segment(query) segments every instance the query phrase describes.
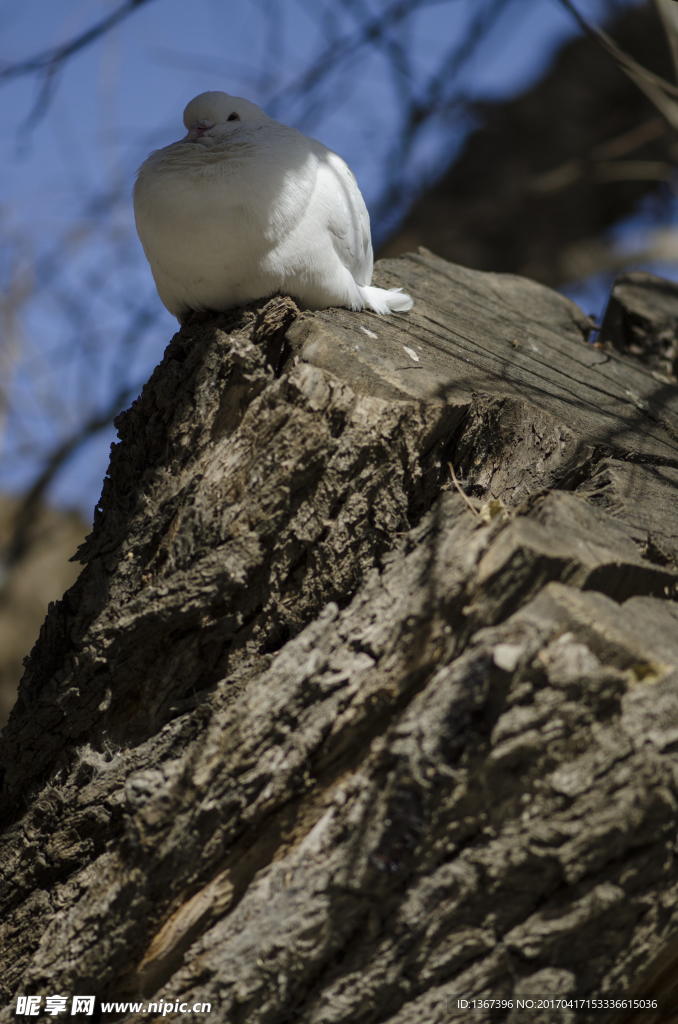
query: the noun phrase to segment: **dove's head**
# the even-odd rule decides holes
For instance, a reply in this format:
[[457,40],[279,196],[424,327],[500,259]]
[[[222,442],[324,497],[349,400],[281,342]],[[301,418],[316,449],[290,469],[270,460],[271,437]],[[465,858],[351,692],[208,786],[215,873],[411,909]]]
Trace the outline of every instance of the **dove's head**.
[[199,95],[189,102],[184,112],[183,119],[188,132],[183,141],[194,142],[204,138],[221,139],[237,130],[240,124],[247,123],[260,125],[271,120],[259,106],[245,99],[231,96],[221,91],[209,91]]

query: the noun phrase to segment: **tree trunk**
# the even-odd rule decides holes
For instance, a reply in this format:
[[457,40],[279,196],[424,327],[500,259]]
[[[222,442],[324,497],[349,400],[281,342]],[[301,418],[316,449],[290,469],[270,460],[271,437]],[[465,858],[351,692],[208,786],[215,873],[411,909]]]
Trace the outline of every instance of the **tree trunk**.
[[[668,1004],[678,943],[676,838],[678,795],[678,524],[678,394],[671,380],[615,347],[614,324],[601,348],[587,343],[591,325],[570,301],[532,281],[462,269],[424,252],[379,266],[379,285],[402,285],[416,298],[412,313],[384,318],[341,310],[301,314],[287,297],[213,316],[193,316],[173,339],[142,395],[118,420],[119,435],[78,581],[50,611],[30,658],[2,745],[2,1020],[15,1020],[17,995],[69,996],[95,995],[104,1020],[183,1017],[181,1008],[209,1002],[212,1021],[281,1024],[418,1024],[491,1018],[457,1003],[478,998],[509,1000],[491,1019],[522,1020],[517,1000],[651,997]],[[574,1003],[524,1018],[534,1021],[603,1019]]]

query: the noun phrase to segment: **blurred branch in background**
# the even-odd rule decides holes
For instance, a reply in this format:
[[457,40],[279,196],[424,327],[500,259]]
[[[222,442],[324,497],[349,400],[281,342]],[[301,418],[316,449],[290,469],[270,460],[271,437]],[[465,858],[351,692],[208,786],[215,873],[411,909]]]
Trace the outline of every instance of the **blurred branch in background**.
[[138,395],[143,385],[141,380],[134,385],[124,387],[115,395],[109,406],[79,426],[72,436],[66,439],[50,453],[42,470],[28,492],[19,502],[11,520],[11,528],[0,565],[0,592],[13,567],[29,552],[32,541],[33,528],[40,517],[45,501],[46,492],[58,472],[75,451],[91,437],[110,425],[116,414]]
[[[67,231],[56,244],[2,288],[14,301],[4,300],[5,322],[17,324],[13,333],[4,331],[0,358],[13,366],[14,374],[3,374],[5,421],[3,460],[3,477],[27,495],[17,510],[16,537],[0,559],[6,568],[21,558],[39,505],[60,470],[89,439],[111,425],[113,417],[138,394],[148,371],[148,356],[144,349],[164,311],[149,285],[140,289],[141,263],[131,224],[116,223],[116,212],[128,197],[109,195],[90,203],[81,222]],[[40,298],[24,321],[23,331],[14,307],[19,299],[24,307],[37,290]],[[153,359],[158,350],[152,343]]]
[[[469,135],[460,154],[446,174],[414,204],[400,228],[379,255],[394,255],[421,244],[452,261],[479,269],[518,273],[555,286],[624,264],[613,240],[606,241],[603,234],[645,202],[647,217],[659,224],[670,216],[674,198],[671,186],[678,145],[675,133],[650,100],[611,58],[590,38],[578,38],[564,46],[538,84],[514,100],[476,107],[482,126]],[[621,11],[614,16],[609,27],[622,48],[667,83],[674,70],[662,25],[650,5]]]
[[65,62],[75,54],[99,39],[149,0],[129,0],[110,15],[67,43],[53,47],[28,59],[0,67],[0,81],[5,81],[25,75],[36,74],[53,74],[55,69],[61,68]]
[[21,127],[25,132],[34,127],[47,113],[54,91],[58,74],[72,57],[100,39],[150,0],[129,0],[119,8],[87,30],[64,44],[53,47],[26,60],[6,65],[0,68],[0,85],[26,75],[37,75],[40,81],[39,92],[32,109]]
[[[400,127],[385,163],[384,183],[380,197],[373,212],[377,240],[399,222],[411,200],[412,194],[421,190],[422,182],[417,180],[416,170],[411,166],[414,149],[418,140],[430,127],[429,122],[434,118],[448,120],[452,117],[463,118],[468,116],[469,100],[457,87],[458,76],[483,42],[496,27],[497,20],[514,4],[514,0],[493,0],[475,11],[462,37],[445,52],[440,63],[417,89],[409,65],[406,40],[382,39],[380,43],[388,58],[400,99]],[[353,0],[344,0],[346,5],[354,6]]]
[[678,7],[675,0],[654,0],[654,4],[657,11],[662,22],[671,52],[674,68],[674,80],[678,83]]
[[33,279],[31,254],[26,240],[5,221],[1,228],[4,238],[3,258],[4,266],[0,272],[0,336],[2,340],[0,347],[0,439],[6,421],[14,369],[22,344],[22,332],[21,311],[33,292]]
[[[620,69],[641,89],[674,129],[678,129],[678,87],[661,76],[653,73],[650,69],[632,58],[629,54],[619,47],[609,35],[583,18],[571,0],[558,0],[563,7],[571,12],[588,37],[596,43],[615,60]],[[672,3],[676,0],[657,0],[655,5],[659,12],[667,44],[673,58],[672,40],[674,36],[674,27],[671,18],[663,15],[666,2]]]

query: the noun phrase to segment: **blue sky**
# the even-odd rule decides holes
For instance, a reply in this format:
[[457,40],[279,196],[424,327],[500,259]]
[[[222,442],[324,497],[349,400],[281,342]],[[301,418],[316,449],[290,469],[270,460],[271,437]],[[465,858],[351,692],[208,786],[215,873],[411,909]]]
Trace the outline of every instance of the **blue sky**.
[[[14,403],[0,451],[0,488],[20,490],[31,480],[46,453],[87,417],[105,406],[120,383],[142,381],[149,375],[177,326],[156,298],[152,278],[133,231],[130,194],[136,169],[149,152],[182,136],[182,109],[193,96],[206,89],[220,89],[255,100],[280,120],[297,126],[339,152],[354,169],[369,206],[379,198],[400,116],[397,88],[383,57],[372,48],[353,45],[335,71],[322,83],[312,105],[296,86],[326,52],[330,42],[355,38],[355,9],[384,10],[389,0],[190,0],[151,0],[105,38],[71,60],[60,77],[47,115],[30,129],[27,124],[39,88],[35,79],[23,78],[2,87],[0,98],[3,249],[0,271],[6,281],[12,261],[45,268],[66,287],[33,293],[22,306],[16,356],[12,362]],[[473,59],[460,72],[455,85],[474,98],[509,97],[530,85],[545,69],[555,48],[576,32],[576,26],[555,0],[514,0]],[[119,6],[119,0],[10,0],[0,5],[0,67],[72,38]],[[432,0],[393,31],[407,45],[413,82],[419,83],[485,0]],[[88,518],[98,498],[114,430],[99,432],[69,461],[51,487],[51,500],[80,507]],[[413,185],[441,173],[471,124],[445,115],[433,121],[416,145],[409,171]],[[133,345],[120,341],[130,317],[143,308],[152,309],[151,321]],[[579,8],[595,20],[602,7],[601,0],[579,0]],[[98,209],[97,202],[105,193],[117,196],[112,208]]]
[[[314,4],[285,0],[265,5],[254,0],[151,0],[105,38],[72,59],[60,79],[49,113],[30,133],[24,127],[38,90],[34,79],[23,78],[3,87],[0,117],[4,195],[17,212],[38,227],[40,216],[46,224],[70,216],[81,195],[122,175],[131,188],[134,170],[152,148],[165,145],[183,134],[181,115],[187,100],[203,90],[217,88],[253,99],[279,118],[312,133],[344,156],[354,169],[368,198],[379,190],[378,157],[383,153],[396,112],[391,85],[380,59],[364,47],[332,81],[332,98],[315,117],[295,97],[291,88],[326,46],[322,25],[307,12]],[[515,0],[459,83],[471,95],[485,98],[508,96],[528,86],[545,68],[556,45],[576,31],[573,21],[555,0]],[[102,0],[7,0],[0,8],[0,64],[16,61],[71,38],[120,5]],[[479,0],[436,0],[408,21],[405,28],[416,67],[425,70],[462,29]],[[356,23],[348,15],[338,19],[340,35],[349,37]],[[602,4],[596,0],[581,0],[581,7],[595,16]],[[276,65],[268,66],[269,37],[275,32]],[[277,12],[272,26],[265,10],[269,6]],[[376,12],[387,4],[378,0],[370,5]]]

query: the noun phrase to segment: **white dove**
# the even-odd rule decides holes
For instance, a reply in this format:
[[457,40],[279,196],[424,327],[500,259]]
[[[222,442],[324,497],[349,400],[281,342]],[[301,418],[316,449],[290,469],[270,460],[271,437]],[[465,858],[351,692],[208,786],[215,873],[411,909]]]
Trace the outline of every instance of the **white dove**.
[[354,176],[343,159],[320,143],[270,118],[253,102],[221,92],[205,92],[190,101],[182,117],[189,133],[181,140],[152,153],[140,168],[134,190],[136,226],[162,302],[180,321],[189,310],[222,310],[280,293],[291,295],[302,308],[317,309],[343,305],[357,311],[367,306],[380,314],[411,309],[414,301],[399,288],[387,290],[371,286],[373,259],[368,212]]

